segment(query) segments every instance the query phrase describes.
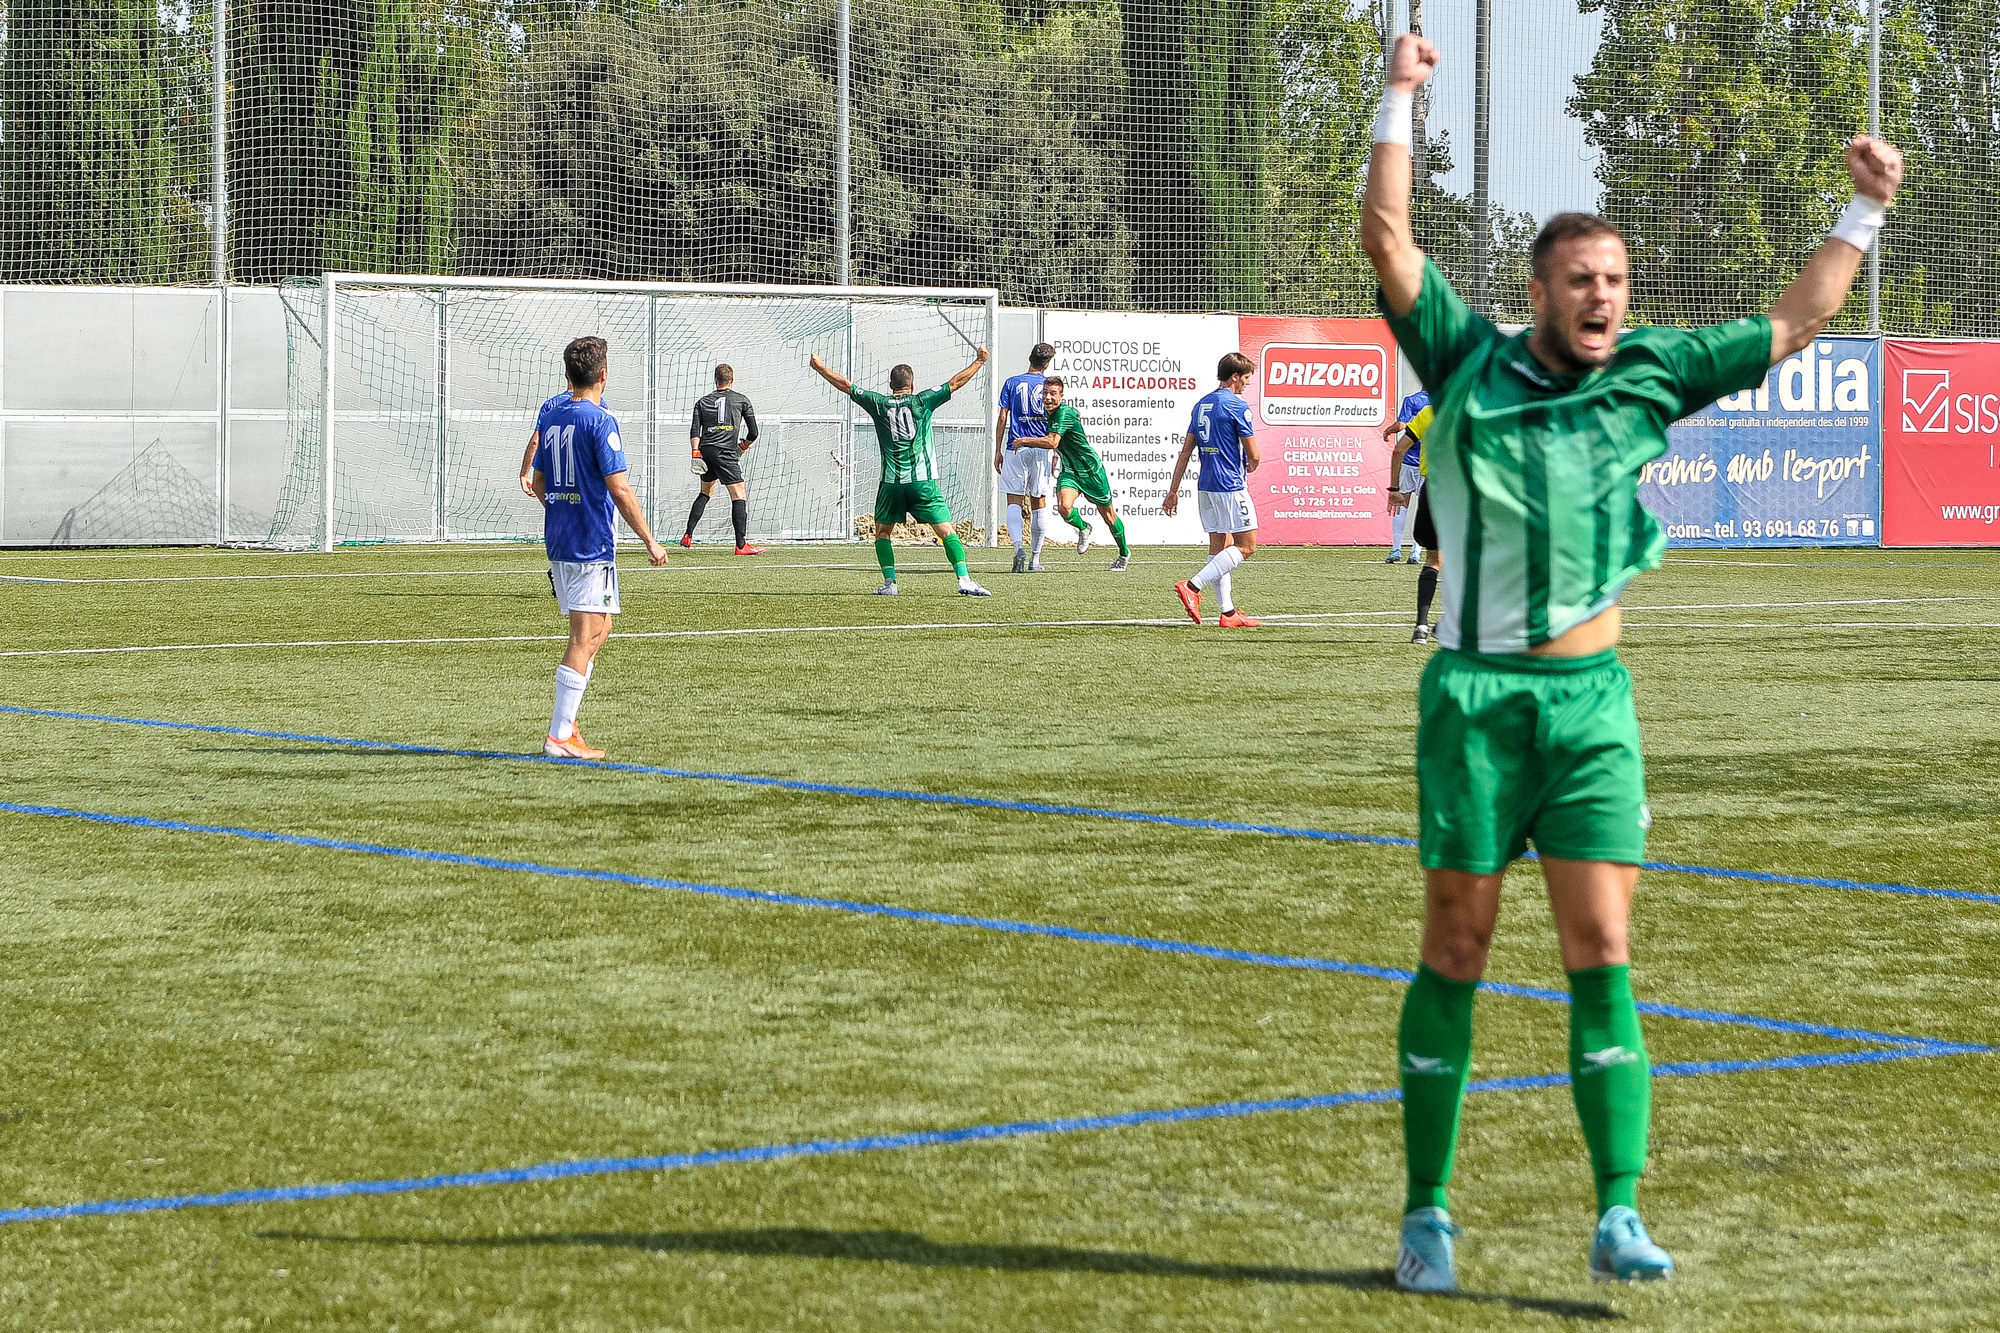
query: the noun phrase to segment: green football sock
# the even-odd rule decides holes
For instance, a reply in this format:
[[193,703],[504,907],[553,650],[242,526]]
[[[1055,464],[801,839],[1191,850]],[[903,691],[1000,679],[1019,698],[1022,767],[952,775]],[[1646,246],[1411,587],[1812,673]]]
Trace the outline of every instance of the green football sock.
[[874,542],[876,554],[886,582],[896,582],[896,574],[893,544],[889,539],[879,538]]
[[1088,521],[1081,513],[1080,508],[1073,508],[1065,517],[1065,521],[1080,532],[1088,531]]
[[1110,530],[1116,542],[1121,557],[1129,557],[1129,549],[1126,537],[1126,529],[1121,517],[1110,525]]
[[1398,1044],[1408,1185],[1405,1212],[1425,1207],[1448,1208],[1446,1187],[1450,1179],[1464,1089],[1470,1065],[1474,995],[1478,983],[1455,981],[1420,965],[1402,1006]]
[[955,534],[947,534],[943,540],[944,548],[957,576],[961,579],[969,578],[969,570],[962,540]]
[[1629,966],[1623,964],[1568,973],[1572,994],[1570,1053],[1573,1096],[1593,1165],[1599,1214],[1616,1205],[1636,1206],[1636,1185],[1645,1165],[1650,1115],[1650,1069],[1629,979]]

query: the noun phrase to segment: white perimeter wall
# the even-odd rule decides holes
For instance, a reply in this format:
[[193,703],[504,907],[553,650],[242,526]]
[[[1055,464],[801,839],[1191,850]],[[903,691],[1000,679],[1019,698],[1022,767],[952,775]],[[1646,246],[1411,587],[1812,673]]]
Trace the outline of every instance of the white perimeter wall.
[[[221,385],[220,295],[212,288],[0,286],[0,545],[259,541],[267,536],[291,456],[286,420],[287,342],[278,290],[271,287],[231,287],[227,292],[231,328],[226,431],[219,408]],[[994,384],[1026,367],[1028,349],[1045,335],[1044,311],[1003,308],[996,339]]]
[[226,457],[221,447],[219,293],[203,289],[0,286],[0,543],[36,546],[54,541],[70,515],[72,542],[259,540],[266,535],[289,454],[285,421],[286,346],[276,288],[229,288],[233,341]]

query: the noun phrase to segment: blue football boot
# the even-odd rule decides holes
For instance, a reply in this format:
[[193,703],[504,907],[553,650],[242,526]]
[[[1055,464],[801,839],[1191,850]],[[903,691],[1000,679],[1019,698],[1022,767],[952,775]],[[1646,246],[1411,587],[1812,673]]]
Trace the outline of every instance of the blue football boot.
[[1630,1207],[1619,1205],[1606,1210],[1598,1223],[1589,1258],[1592,1279],[1601,1282],[1623,1282],[1662,1281],[1671,1277],[1674,1267],[1672,1258],[1651,1240],[1638,1214]]
[[1451,1220],[1446,1210],[1434,1206],[1412,1210],[1402,1219],[1399,1250],[1395,1271],[1396,1285],[1403,1291],[1422,1294],[1447,1294],[1457,1291],[1454,1261],[1453,1238],[1464,1233]]

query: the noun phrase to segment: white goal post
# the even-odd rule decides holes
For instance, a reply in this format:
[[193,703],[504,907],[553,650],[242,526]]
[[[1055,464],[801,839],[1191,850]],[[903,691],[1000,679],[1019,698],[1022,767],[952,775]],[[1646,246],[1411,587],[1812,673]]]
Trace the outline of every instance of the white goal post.
[[[677,538],[699,481],[690,466],[687,427],[694,399],[711,390],[715,365],[728,362],[759,416],[760,442],[744,455],[753,540],[852,540],[867,532],[879,459],[868,420],[808,369],[813,352],[863,386],[886,390],[890,366],[912,364],[920,387],[941,382],[972,360],[974,347],[996,345],[1000,295],[993,289],[808,286],[481,278],[330,272],[285,286],[291,463],[273,522],[272,543],[331,550],[344,543],[539,539],[540,509],[517,489],[519,463],[540,404],[564,388],[560,350],[574,337],[596,334],[611,344],[606,406],[621,420],[640,504],[662,542]],[[991,363],[933,419],[934,438],[954,515],[980,526],[993,544],[999,503],[990,460],[996,366]],[[729,505],[712,505],[697,535],[706,540],[728,530]]]

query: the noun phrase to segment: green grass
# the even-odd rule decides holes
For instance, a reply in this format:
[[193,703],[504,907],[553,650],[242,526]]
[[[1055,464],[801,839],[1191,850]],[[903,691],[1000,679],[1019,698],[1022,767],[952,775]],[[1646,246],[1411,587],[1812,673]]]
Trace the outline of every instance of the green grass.
[[[7,893],[0,897],[0,1208],[759,1145],[1391,1087],[1398,986],[1375,980],[706,897],[660,889],[0,812]],[[1379,1104],[659,1173],[0,1226],[0,1324],[23,1329],[328,1327],[553,1329],[1512,1328],[1617,1320],[1644,1329],[1986,1328],[2000,1278],[2000,1107],[1989,1054],[1659,1081],[1646,1217],[1682,1267],[1667,1290],[1595,1290],[1583,1274],[1591,1182],[1566,1088],[1486,1094],[1469,1102],[1456,1191],[1466,1300],[1411,1300],[1388,1289],[1401,1174],[1397,1108]],[[956,598],[935,552],[906,552],[905,594],[878,600],[865,550],[815,547],[744,560],[704,551],[624,575],[625,608],[584,707],[591,740],[636,763],[1410,837],[1416,650],[1399,614],[1271,623],[1253,634],[1177,625],[1169,583],[1194,555],[1143,548],[1125,577],[1065,554],[1037,579],[981,567],[992,601]],[[1411,850],[823,795],[663,777],[14,715],[4,800],[973,914],[1399,967],[1413,963],[1421,899]],[[1673,560],[1630,592],[1626,649],[1647,734],[1656,859],[2000,894],[2000,733],[1994,726],[2000,555],[1970,552],[1749,552]],[[363,550],[338,554],[0,554],[0,577],[179,582],[0,583],[9,612],[0,650],[558,634],[536,552],[520,548]],[[1649,1000],[1982,1043],[2000,1033],[2000,905],[1649,872],[1635,917],[1637,988]],[[530,750],[546,725],[555,643],[534,640],[0,656],[1,704],[473,749]],[[1405,612],[1415,575],[1362,552],[1271,549],[1236,579],[1252,612]],[[1561,1071],[1566,1016],[1545,1002],[1482,997],[1476,1078]],[[1490,977],[1561,986],[1548,912],[1527,869],[1515,874]],[[1756,1059],[1850,1045],[1685,1021],[1647,1021],[1655,1061]],[[643,632],[943,623],[992,627],[638,638]],[[207,578],[425,570],[428,577]]]

